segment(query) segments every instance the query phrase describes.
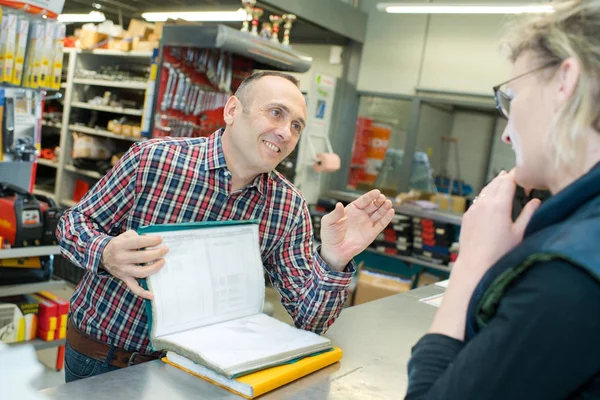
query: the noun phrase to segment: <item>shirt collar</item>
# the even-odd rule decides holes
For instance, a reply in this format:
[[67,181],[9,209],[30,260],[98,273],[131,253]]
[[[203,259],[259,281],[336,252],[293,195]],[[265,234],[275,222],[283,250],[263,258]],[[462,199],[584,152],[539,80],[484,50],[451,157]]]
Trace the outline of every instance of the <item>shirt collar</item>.
[[[206,170],[215,170],[223,168],[227,169],[227,166],[222,146],[222,136],[224,132],[223,127],[207,138],[206,146],[207,150],[204,165]],[[264,173],[257,176],[247,187],[256,187],[259,192],[263,195],[265,195],[268,181],[271,177],[271,173]]]
[[214,170],[222,168],[226,168],[226,162],[222,146],[222,135],[225,129],[220,129],[208,137],[207,142],[207,151],[204,164],[206,170]]
[[265,173],[258,175],[254,180],[249,186],[253,186],[257,188],[257,189],[261,195],[265,195],[266,191],[267,185],[268,180],[271,179],[271,173]]

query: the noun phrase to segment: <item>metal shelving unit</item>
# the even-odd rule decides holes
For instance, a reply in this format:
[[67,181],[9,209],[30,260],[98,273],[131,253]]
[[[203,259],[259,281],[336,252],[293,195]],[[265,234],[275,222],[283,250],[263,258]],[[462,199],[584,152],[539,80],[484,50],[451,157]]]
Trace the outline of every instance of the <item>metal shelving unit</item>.
[[54,198],[54,193],[40,188],[36,186],[34,189],[33,193],[37,195],[40,195],[52,198]]
[[72,165],[67,165],[66,164],[65,169],[71,172],[86,176],[95,179],[101,179],[103,175],[95,171],[79,169]]
[[442,264],[438,264],[430,262],[414,257],[399,255],[394,255],[381,252],[371,248],[367,248],[365,251],[392,258],[402,261],[408,264],[422,266],[441,271],[447,272],[451,272],[451,267]]
[[102,80],[86,79],[77,78],[72,82],[75,84],[89,85],[96,86],[110,87],[127,89],[144,90],[148,88],[148,82],[144,82],[112,81]]
[[63,206],[70,207],[72,207],[76,205],[78,203],[74,201],[69,199],[61,199],[60,202]]
[[41,165],[48,166],[46,167],[58,168],[58,163],[54,161],[38,158],[37,162]]
[[[10,249],[6,249],[0,250],[0,259],[17,258],[29,257],[46,256],[51,255],[60,254],[59,246],[34,246],[30,247],[16,248]],[[2,289],[0,289],[0,293],[2,293]]]
[[[58,279],[54,279],[49,281],[36,283],[2,286],[0,286],[0,296],[12,296],[31,293],[35,293],[43,291],[50,291],[62,289],[67,283],[66,281]],[[63,368],[64,355],[66,339],[59,339],[51,341],[45,341],[37,338],[33,340],[8,344],[11,346],[33,346],[36,351],[52,348],[58,348],[56,359],[56,370],[58,371]],[[57,254],[50,251],[55,248],[58,249],[58,246],[51,246],[46,248],[49,254]],[[30,250],[34,248],[26,248],[24,249],[19,249],[9,250],[7,251],[26,250]],[[7,250],[2,250],[0,255]],[[36,249],[42,249],[41,247]]]
[[62,128],[62,123],[54,123],[43,121],[42,122],[42,126],[44,127],[48,127],[60,129]]
[[10,346],[15,346],[32,345],[36,351],[51,348],[53,348],[65,345],[67,339],[60,339],[52,341],[44,341],[40,339],[34,339],[34,340],[22,342],[15,343],[11,343]]
[[121,135],[118,135],[106,130],[99,129],[76,125],[70,125],[69,130],[82,133],[98,136],[110,138],[120,140],[133,141],[135,142],[145,140],[144,138],[139,138]]
[[[23,294],[34,293],[44,291],[51,291],[61,289],[66,285],[66,281],[59,279],[44,282],[24,284],[14,285],[0,286],[0,297],[13,296]],[[2,250],[1,253],[7,250]]]
[[[124,149],[135,142],[145,140],[144,138],[137,138],[115,134],[105,129],[88,127],[90,119],[77,117],[76,109],[95,111],[100,112],[101,119],[131,116],[135,120],[142,117],[143,113],[141,109],[102,106],[87,103],[88,98],[104,93],[103,87],[108,92],[118,89],[131,91],[132,95],[142,96],[149,83],[133,81],[111,81],[106,79],[82,78],[81,70],[97,71],[103,66],[108,66],[122,63],[144,65],[150,65],[152,52],[127,52],[99,49],[90,51],[74,49],[65,49],[68,56],[67,71],[60,145],[61,151],[61,156],[58,162],[56,193],[55,197],[62,206],[71,207],[77,203],[70,199],[74,191],[76,180],[89,178],[95,180],[101,179],[103,175],[99,172],[79,169],[72,165],[73,138],[72,131],[98,137],[114,140],[119,148]],[[92,91],[92,95],[87,96],[88,90]]]
[[[430,219],[444,223],[460,226],[462,222],[462,215],[450,212],[442,211],[432,211],[424,210],[418,207],[409,205],[403,205],[394,204],[394,208],[397,213],[414,217]],[[362,195],[361,193],[340,191],[330,191],[328,194],[329,197],[342,201],[346,201],[351,202],[357,199]]]
[[[38,166],[36,172],[36,179],[34,189],[34,194],[43,195],[50,198],[55,199],[58,186],[59,164],[58,160],[49,160],[38,157],[37,160]],[[42,119],[41,124],[42,130],[41,134],[42,136],[43,147],[53,148],[58,145],[63,133],[63,126],[62,122],[49,121]],[[54,100],[64,98],[65,89],[69,86],[67,82],[62,82],[57,94],[46,97],[46,101],[54,101],[48,98],[54,97]],[[69,55],[66,50],[63,56],[64,61],[68,60]],[[63,118],[65,106],[64,103],[60,102],[63,110]],[[40,166],[52,168],[52,170],[45,168],[40,169]],[[63,63],[64,69],[67,65]]]
[[150,58],[152,56],[152,52],[144,51],[138,51],[134,50],[126,52],[125,51],[104,49],[95,49],[91,51],[77,50],[77,53],[82,54],[89,54],[109,56],[128,57]]
[[98,111],[108,112],[118,114],[128,115],[135,116],[143,116],[143,110],[123,108],[117,107],[112,107],[99,105],[95,105],[81,102],[72,102],[71,107],[91,110]]

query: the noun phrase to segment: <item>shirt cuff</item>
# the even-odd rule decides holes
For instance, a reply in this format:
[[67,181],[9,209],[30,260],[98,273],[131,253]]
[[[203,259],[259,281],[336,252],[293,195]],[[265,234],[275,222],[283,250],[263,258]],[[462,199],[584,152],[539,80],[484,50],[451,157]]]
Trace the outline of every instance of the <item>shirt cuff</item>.
[[104,250],[108,243],[113,237],[105,234],[101,234],[94,237],[89,241],[87,246],[85,264],[88,268],[88,270],[92,271],[94,274],[102,276],[105,275],[110,275],[108,272],[100,268],[101,267],[102,255]]
[[320,255],[321,246],[319,246],[313,256],[314,263],[315,281],[320,288],[329,291],[340,291],[345,290],[349,287],[357,268],[353,259],[343,271],[333,271]]

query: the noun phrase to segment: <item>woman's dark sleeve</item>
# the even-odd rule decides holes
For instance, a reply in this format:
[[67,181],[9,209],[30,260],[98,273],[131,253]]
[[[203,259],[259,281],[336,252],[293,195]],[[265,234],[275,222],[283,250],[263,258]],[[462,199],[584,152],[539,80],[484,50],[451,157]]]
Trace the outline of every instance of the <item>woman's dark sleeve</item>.
[[478,335],[466,344],[451,338],[440,335],[425,335],[414,347],[408,366],[409,383],[406,396],[407,400],[428,399],[484,399],[489,400],[512,399],[542,399],[547,400],[567,398],[600,372],[600,283],[583,270],[561,261],[553,261],[535,265],[508,289],[500,304],[496,315]]

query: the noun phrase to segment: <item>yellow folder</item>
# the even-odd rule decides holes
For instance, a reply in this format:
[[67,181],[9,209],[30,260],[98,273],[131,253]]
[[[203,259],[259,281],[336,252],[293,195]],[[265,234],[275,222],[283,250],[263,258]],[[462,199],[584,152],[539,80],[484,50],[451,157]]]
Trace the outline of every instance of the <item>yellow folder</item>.
[[212,383],[236,394],[248,399],[253,399],[319,370],[337,362],[341,360],[343,354],[340,348],[335,347],[330,351],[303,358],[293,363],[285,364],[259,371],[240,377],[233,379],[228,379],[217,374],[205,367],[194,363],[186,359],[180,363],[175,362],[170,360],[166,357],[161,360],[166,363]]

